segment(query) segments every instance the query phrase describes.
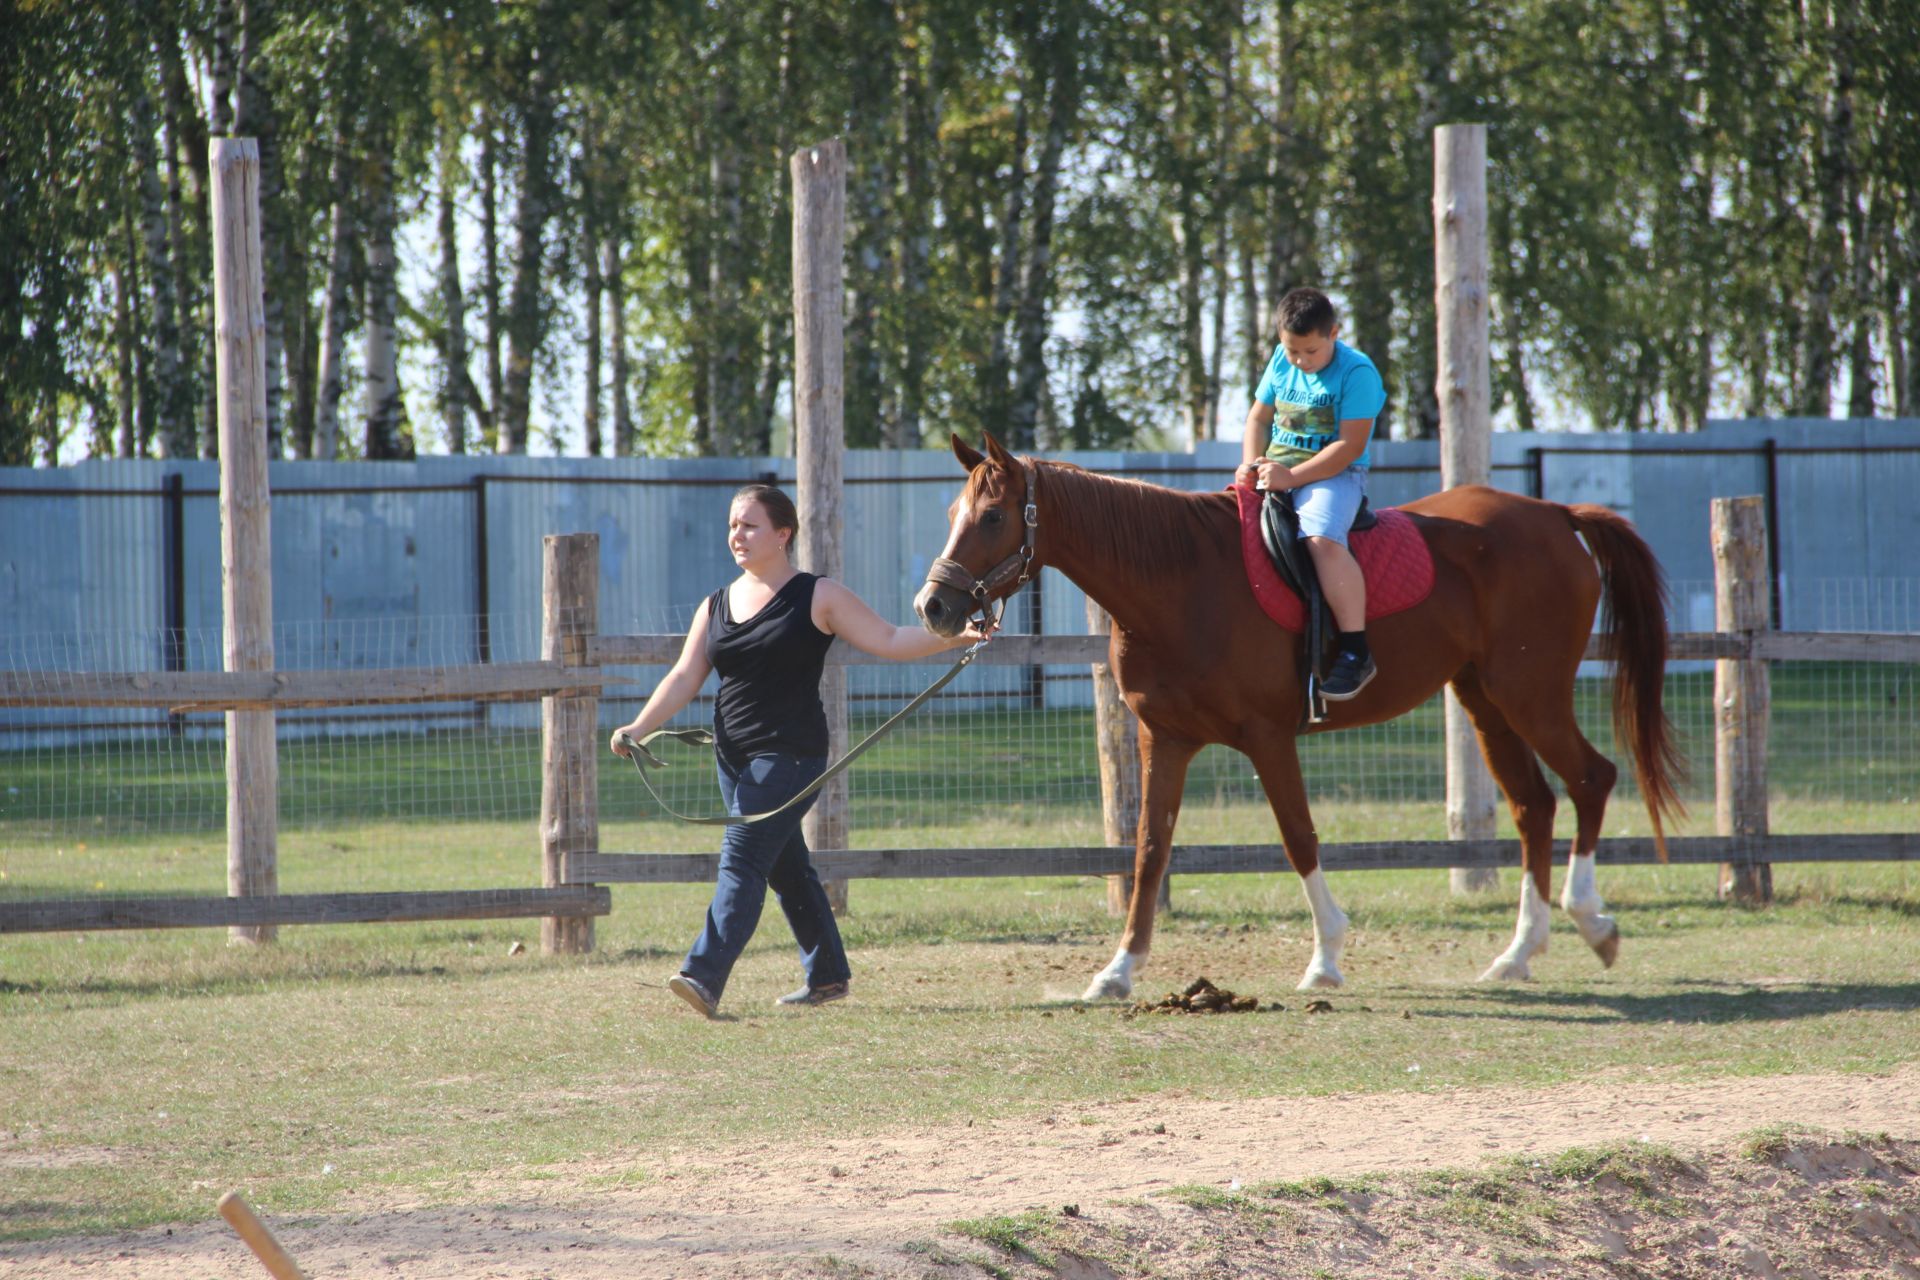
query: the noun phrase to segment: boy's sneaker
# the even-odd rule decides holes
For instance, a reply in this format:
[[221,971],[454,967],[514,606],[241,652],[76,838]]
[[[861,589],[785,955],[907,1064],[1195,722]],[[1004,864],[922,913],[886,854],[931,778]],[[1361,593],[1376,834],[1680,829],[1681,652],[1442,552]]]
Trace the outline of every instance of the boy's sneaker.
[[717,1001],[700,982],[684,973],[678,973],[668,980],[666,988],[710,1020],[716,1018]]
[[782,1007],[813,1006],[829,1003],[846,998],[849,992],[849,982],[842,981],[817,987],[806,986],[777,998],[775,1004]]
[[1363,656],[1343,649],[1338,655],[1331,671],[1318,687],[1322,696],[1331,701],[1344,701],[1355,697],[1377,673],[1377,668],[1370,654]]

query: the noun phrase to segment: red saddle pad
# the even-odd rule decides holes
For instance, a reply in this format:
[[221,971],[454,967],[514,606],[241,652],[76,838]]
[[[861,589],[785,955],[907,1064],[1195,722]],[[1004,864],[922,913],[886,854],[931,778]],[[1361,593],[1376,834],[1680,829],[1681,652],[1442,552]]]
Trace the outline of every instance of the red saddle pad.
[[[1434,571],[1431,553],[1410,517],[1396,508],[1377,509],[1375,527],[1350,535],[1349,545],[1366,579],[1368,621],[1401,611],[1422,602],[1433,589]],[[1267,615],[1286,630],[1301,632],[1306,624],[1301,598],[1284,583],[1266,551],[1260,527],[1261,507],[1266,495],[1248,486],[1234,485],[1241,525],[1243,558],[1251,590]]]

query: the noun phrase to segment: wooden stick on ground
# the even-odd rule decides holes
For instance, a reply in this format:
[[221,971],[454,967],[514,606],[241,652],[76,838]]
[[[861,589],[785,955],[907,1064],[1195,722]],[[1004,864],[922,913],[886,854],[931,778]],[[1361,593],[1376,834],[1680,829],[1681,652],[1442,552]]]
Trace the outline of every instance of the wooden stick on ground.
[[307,1280],[303,1272],[237,1191],[229,1191],[218,1202],[217,1209],[258,1257],[275,1280]]

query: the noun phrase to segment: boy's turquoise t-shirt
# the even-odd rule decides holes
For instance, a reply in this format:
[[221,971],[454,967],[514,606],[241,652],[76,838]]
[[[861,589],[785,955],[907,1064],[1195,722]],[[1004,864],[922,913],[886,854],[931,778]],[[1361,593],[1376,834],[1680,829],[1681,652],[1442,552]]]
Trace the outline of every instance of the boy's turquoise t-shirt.
[[[1385,385],[1369,357],[1336,340],[1333,359],[1317,373],[1304,373],[1288,362],[1283,347],[1277,345],[1255,393],[1256,401],[1274,406],[1275,416],[1265,456],[1291,466],[1307,459],[1338,438],[1340,422],[1356,419],[1375,420],[1385,405]],[[1370,466],[1370,437],[1368,447],[1351,466]]]

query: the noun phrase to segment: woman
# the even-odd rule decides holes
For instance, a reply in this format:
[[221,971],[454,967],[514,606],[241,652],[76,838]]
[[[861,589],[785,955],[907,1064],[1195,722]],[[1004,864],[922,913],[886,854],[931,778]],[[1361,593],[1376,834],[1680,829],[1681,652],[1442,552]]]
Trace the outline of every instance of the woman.
[[[730,815],[774,811],[818,778],[827,764],[828,735],[818,689],[827,650],[836,636],[877,657],[913,660],[982,639],[973,626],[953,638],[887,623],[841,583],[795,570],[788,557],[799,523],[792,500],[774,486],[753,483],[737,491],[730,506],[727,542],[742,575],[698,606],[680,657],[632,722],[613,732],[611,750],[629,756],[623,734],[638,740],[662,726],[693,699],[711,670],[722,677],[713,712],[720,790]],[[799,827],[810,800],[764,823],[726,826],[715,892],[703,930],[667,987],[704,1016],[713,1019],[733,966],[756,929],[769,885],[778,897],[799,946],[807,983],[775,1004],[806,1007],[843,999],[849,990],[850,972],[842,940]]]

